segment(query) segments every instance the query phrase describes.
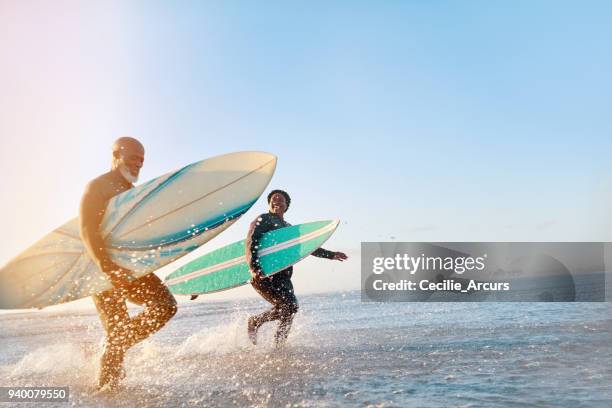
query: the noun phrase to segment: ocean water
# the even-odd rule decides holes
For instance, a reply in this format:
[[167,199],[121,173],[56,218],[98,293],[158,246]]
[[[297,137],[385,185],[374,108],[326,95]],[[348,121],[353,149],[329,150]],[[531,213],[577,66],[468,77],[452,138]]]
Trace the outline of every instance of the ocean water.
[[70,386],[70,403],[54,403],[47,406],[123,407],[220,406],[275,406],[334,407],[338,406],[417,407],[612,407],[612,319],[610,303],[361,303],[359,291],[318,295],[300,296],[301,307],[286,347],[279,352],[272,347],[275,323],[269,323],[260,330],[260,346],[251,346],[246,335],[246,319],[250,314],[263,311],[268,304],[257,299],[222,302],[193,302],[181,304],[176,317],[158,333],[128,352],[124,386],[116,395],[95,395],[94,388],[103,332],[95,311],[53,312],[42,311],[0,315],[0,378],[3,386]]

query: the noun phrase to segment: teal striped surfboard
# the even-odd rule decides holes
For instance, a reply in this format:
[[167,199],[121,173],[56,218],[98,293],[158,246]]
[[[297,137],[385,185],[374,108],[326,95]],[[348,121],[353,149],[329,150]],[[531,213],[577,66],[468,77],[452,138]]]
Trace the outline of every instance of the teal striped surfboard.
[[[165,282],[170,289],[172,293],[185,295],[210,293],[230,289],[246,284],[252,279],[245,256],[245,239],[218,249],[195,260],[183,266],[168,276]],[[280,271],[300,261],[321,246],[333,233],[338,226],[339,220],[329,220],[306,223],[283,228],[269,232],[263,235],[261,240],[259,254],[263,272],[268,276]]]

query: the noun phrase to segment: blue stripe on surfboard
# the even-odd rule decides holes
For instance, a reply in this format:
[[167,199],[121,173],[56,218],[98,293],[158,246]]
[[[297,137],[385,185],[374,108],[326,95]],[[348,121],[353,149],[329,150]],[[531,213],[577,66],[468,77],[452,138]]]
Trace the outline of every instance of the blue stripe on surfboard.
[[205,221],[188,229],[175,232],[164,237],[155,237],[148,240],[135,243],[130,242],[109,246],[113,249],[118,250],[146,251],[160,247],[162,248],[166,246],[173,245],[200,235],[205,232],[212,230],[220,226],[229,221],[239,217],[248,211],[257,200],[254,200],[250,202],[225,213]]
[[156,255],[151,257],[143,256],[136,258],[131,254],[120,252],[113,254],[113,258],[123,262],[123,264],[128,265],[132,264],[133,266],[146,267],[154,266],[160,263],[158,258],[174,258],[177,254],[188,253],[198,248],[200,246],[193,244],[188,246],[171,248],[160,251]]
[[[165,180],[145,195],[144,197],[134,204],[134,206],[124,214],[122,218],[113,227],[110,232],[109,235],[115,231],[138,209],[147,201],[155,195],[166,186],[177,178],[199,162],[197,162],[188,165],[182,168],[171,175]],[[129,197],[129,189],[127,195],[123,199]]]

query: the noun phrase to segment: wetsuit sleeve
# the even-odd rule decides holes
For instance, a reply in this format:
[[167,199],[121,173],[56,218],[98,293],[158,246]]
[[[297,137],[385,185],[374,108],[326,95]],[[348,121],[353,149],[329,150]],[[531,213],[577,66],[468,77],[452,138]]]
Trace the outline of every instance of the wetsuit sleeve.
[[259,246],[262,235],[267,231],[267,224],[264,216],[260,216],[251,223],[246,240],[246,252],[245,254],[247,262],[251,271],[255,272],[260,270],[258,251]]
[[318,249],[314,251],[311,255],[322,258],[333,259],[335,255],[335,251],[330,251],[323,248],[318,248]]
[[105,243],[100,230],[107,203],[98,189],[96,188],[94,183],[91,183],[87,186],[81,201],[79,217],[81,238],[87,252],[102,271],[105,272],[111,269],[112,262],[105,248]]

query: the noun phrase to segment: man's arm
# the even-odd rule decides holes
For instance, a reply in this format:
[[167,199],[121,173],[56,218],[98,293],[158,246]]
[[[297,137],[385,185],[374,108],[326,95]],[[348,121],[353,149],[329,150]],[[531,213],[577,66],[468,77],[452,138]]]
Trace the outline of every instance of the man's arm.
[[94,186],[90,182],[87,186],[81,201],[79,218],[81,238],[88,253],[101,270],[105,271],[107,264],[110,259],[105,248],[105,242],[101,235],[100,228],[107,204],[96,190]]
[[347,259],[347,255],[342,252],[336,252],[327,250],[323,248],[318,248],[318,249],[314,251],[311,255],[318,257],[335,260],[343,261]]
[[310,254],[316,257],[324,258],[329,259],[333,259],[335,254],[335,252],[327,250],[323,248],[319,248]]
[[91,183],[87,186],[81,201],[79,218],[80,226],[80,234],[86,250],[101,271],[108,275],[115,287],[130,283],[128,278],[130,272],[120,267],[113,262],[107,252],[105,242],[100,232],[101,225],[105,212],[107,203],[97,190],[94,185]]
[[245,249],[246,250],[245,255],[253,279],[260,279],[264,277],[261,267],[258,253],[261,237],[267,230],[263,216],[258,216],[251,224],[247,235]]

